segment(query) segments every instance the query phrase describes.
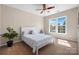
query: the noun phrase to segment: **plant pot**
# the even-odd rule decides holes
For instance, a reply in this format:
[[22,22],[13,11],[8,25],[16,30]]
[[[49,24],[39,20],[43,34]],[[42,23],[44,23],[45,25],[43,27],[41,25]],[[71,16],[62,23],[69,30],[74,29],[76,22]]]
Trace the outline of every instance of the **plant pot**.
[[9,47],[13,46],[13,40],[11,40],[7,42],[7,46]]

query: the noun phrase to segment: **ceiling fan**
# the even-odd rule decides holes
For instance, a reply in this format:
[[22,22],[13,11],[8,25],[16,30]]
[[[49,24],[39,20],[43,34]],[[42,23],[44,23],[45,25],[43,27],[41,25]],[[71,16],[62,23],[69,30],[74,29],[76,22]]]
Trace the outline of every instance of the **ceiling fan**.
[[[41,14],[45,11],[48,10],[55,8],[55,6],[47,7],[47,5],[46,4],[42,4],[42,9],[38,9],[36,10],[41,10],[40,14]],[[49,12],[50,11],[48,11],[48,12]]]

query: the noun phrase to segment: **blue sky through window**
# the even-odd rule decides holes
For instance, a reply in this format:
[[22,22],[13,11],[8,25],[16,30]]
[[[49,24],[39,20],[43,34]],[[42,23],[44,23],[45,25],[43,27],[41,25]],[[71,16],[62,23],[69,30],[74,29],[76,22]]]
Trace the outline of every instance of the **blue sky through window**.
[[58,25],[56,24],[61,25],[65,25],[65,17],[58,17],[58,18],[50,20],[49,19],[49,24]]
[[65,25],[65,17],[61,17],[59,18],[58,19],[58,25]]
[[57,20],[55,19],[51,19],[53,20],[49,20],[49,24],[57,25],[55,24],[57,24]]

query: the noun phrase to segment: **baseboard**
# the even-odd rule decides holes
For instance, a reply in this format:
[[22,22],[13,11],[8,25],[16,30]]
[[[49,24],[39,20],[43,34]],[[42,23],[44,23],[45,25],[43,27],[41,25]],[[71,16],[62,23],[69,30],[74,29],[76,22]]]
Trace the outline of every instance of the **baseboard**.
[[7,44],[5,43],[6,44],[1,44],[0,47],[5,46]]
[[76,40],[71,40],[59,38],[56,39],[60,39],[65,40],[72,42],[74,42],[78,43],[78,41]]
[[[19,41],[14,41],[14,43],[17,43],[23,41],[21,40],[17,40]],[[2,44],[1,43],[0,47],[5,46],[6,46],[6,43]]]
[[78,41],[76,40],[72,40],[64,39],[62,40],[66,40],[72,42],[78,43]]
[[21,42],[23,40],[17,40],[19,41],[14,41],[14,43]]

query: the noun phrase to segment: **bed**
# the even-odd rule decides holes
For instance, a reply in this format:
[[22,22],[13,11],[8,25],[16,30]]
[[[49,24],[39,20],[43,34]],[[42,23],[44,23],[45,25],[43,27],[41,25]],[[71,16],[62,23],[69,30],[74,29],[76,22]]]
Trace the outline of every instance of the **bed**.
[[[23,41],[32,48],[33,48],[33,53],[34,53],[38,54],[38,50],[43,47],[49,44],[53,43],[53,41],[55,38],[50,35],[47,35],[43,33],[38,33],[38,31],[36,31],[34,27],[21,27],[21,35],[22,41]],[[27,34],[31,31],[33,31],[33,33],[31,34]]]

